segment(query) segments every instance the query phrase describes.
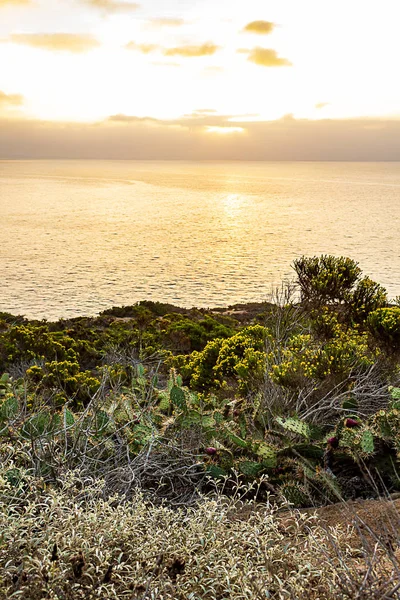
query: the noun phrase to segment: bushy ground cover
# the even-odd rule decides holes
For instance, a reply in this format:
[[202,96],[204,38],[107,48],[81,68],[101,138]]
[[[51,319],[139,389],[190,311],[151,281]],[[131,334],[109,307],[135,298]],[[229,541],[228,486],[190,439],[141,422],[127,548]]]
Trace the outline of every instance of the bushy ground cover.
[[384,543],[369,529],[370,536],[365,535],[365,523],[350,513],[342,524],[326,528],[312,515],[286,510],[280,512],[269,502],[256,506],[242,497],[247,492],[235,484],[230,499],[217,492],[188,509],[154,505],[138,491],[124,504],[117,495],[104,499],[104,482],[71,471],[67,476],[60,478],[57,487],[47,486],[43,480],[26,474],[19,486],[12,485],[4,474],[0,474],[1,531],[0,558],[0,598],[53,599],[61,600],[92,599],[224,599],[235,600],[294,599],[327,600],[399,598],[399,583],[398,521],[394,517],[391,544]]

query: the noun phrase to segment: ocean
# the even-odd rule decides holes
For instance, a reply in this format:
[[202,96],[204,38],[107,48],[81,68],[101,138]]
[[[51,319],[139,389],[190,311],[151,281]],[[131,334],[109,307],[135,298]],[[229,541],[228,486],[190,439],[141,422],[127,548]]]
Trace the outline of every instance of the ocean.
[[66,161],[0,161],[0,257],[1,273],[0,310],[39,319],[93,315],[111,306],[131,304],[146,299],[186,306],[214,307],[268,299],[273,288],[283,280],[293,278],[292,262],[297,256],[327,253],[348,256],[358,261],[364,272],[385,286],[391,298],[400,294],[400,163],[258,162],[218,162]]

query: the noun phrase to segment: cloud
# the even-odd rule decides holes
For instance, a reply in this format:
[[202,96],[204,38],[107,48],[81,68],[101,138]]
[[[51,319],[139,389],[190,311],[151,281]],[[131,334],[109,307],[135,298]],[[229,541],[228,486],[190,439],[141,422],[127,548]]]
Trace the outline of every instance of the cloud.
[[116,114],[108,117],[106,121],[107,122],[131,123],[147,123],[151,122],[156,123],[162,122],[157,119],[152,117],[141,117],[129,115],[121,114]]
[[[162,128],[179,128],[189,130],[193,130],[202,131],[212,129],[242,129],[242,125],[240,122],[240,116],[224,115],[218,114],[214,109],[201,109],[189,114],[184,115],[180,118],[176,119],[164,120],[151,117],[138,117],[133,115],[117,114],[111,116],[105,121],[106,123],[137,124],[149,124]],[[235,123],[232,123],[231,119],[235,119]],[[239,124],[237,126],[236,120]]]
[[0,0],[0,8],[4,7],[5,6],[12,5],[16,6],[21,5],[25,5],[30,4],[30,1],[32,0]]
[[[208,43],[198,46],[191,45],[169,48],[164,48],[156,44],[139,44],[131,40],[125,47],[126,49],[140,52],[144,54],[149,54],[153,52],[160,51],[167,57],[174,57],[179,56],[187,58],[188,57],[199,57],[213,55],[218,50],[218,46]],[[161,64],[167,64],[166,62]]]
[[127,12],[132,12],[137,10],[140,6],[139,4],[130,2],[125,2],[118,0],[85,0],[87,4],[104,11],[108,13]]
[[185,24],[185,20],[180,18],[154,18],[149,21],[149,25],[153,27],[179,27],[184,25]]
[[322,102],[315,104],[315,108],[318,109],[322,109],[329,105],[331,103],[327,102]]
[[269,49],[258,47],[251,50],[239,50],[240,53],[248,54],[248,60],[253,63],[260,66],[269,67],[275,67],[292,66],[292,63],[288,59],[280,57],[274,49]]
[[25,45],[41,49],[55,51],[65,51],[75,53],[83,53],[100,46],[99,41],[91,35],[85,34],[59,33],[31,33],[29,34],[12,34],[8,39],[13,43]]
[[130,41],[125,47],[126,49],[140,52],[144,54],[149,54],[156,51],[160,48],[158,45],[154,44],[137,44],[136,42]]
[[272,33],[276,25],[272,22],[259,20],[248,23],[243,30],[244,32],[253,33],[261,35],[266,35]]
[[[400,120],[366,119],[332,120],[327,119],[311,120],[286,117],[275,121],[253,122],[243,121],[228,115],[203,115],[168,121],[124,115],[116,115],[99,123],[64,123],[17,119],[0,119],[0,158],[29,158],[160,159],[277,160],[400,161]],[[220,128],[233,127],[237,128],[237,135],[220,135]],[[239,128],[245,130],[241,134]]]
[[195,115],[202,114],[217,114],[215,113],[219,112],[214,109],[197,109],[191,114]]
[[24,99],[22,95],[16,94],[6,94],[4,91],[3,93],[0,89],[0,108],[17,107],[18,107],[22,105],[24,101]]
[[219,48],[219,47],[214,44],[210,43],[206,43],[198,46],[194,45],[188,45],[171,48],[164,50],[164,55],[167,56],[196,57],[209,56],[215,54]]

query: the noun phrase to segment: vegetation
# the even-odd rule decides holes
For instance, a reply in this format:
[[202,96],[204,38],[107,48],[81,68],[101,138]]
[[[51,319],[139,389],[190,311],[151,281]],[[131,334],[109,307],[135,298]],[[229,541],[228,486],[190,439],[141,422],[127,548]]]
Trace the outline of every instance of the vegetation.
[[[297,538],[290,539],[288,555],[282,558],[282,539],[274,513],[284,503],[300,508],[323,505],[342,500],[379,497],[400,491],[400,307],[389,302],[384,288],[363,275],[357,264],[350,259],[325,256],[295,260],[296,282],[277,291],[272,302],[211,310],[185,309],[146,301],[130,307],[113,308],[94,318],[78,318],[51,323],[34,321],[4,313],[0,317],[0,503],[11,516],[0,542],[0,557],[7,543],[12,549],[3,577],[4,597],[23,597],[25,574],[34,597],[65,598],[92,597],[183,598],[299,598],[322,567],[315,554],[319,543],[325,549],[324,578],[324,598],[397,597],[393,596],[339,596],[344,577],[337,575],[338,553],[333,560],[331,538],[314,526],[303,560],[290,558]],[[242,500],[268,504],[269,518],[263,523],[266,547],[255,543],[246,559],[232,549],[240,536],[250,539],[261,526],[256,513],[247,524],[228,526],[230,503],[236,501],[240,489]],[[127,531],[143,531],[143,519],[151,517],[133,567],[127,559],[135,539]],[[202,564],[210,551],[217,565],[227,560],[227,585]],[[370,580],[369,594],[375,593],[382,581],[391,590],[391,577]],[[83,582],[74,570],[79,561],[89,565]],[[104,515],[103,529],[87,529],[100,512]],[[288,575],[294,559],[303,578]],[[178,539],[186,540],[184,558],[178,552]],[[42,508],[41,525],[34,525],[39,504]],[[64,541],[72,527],[76,540],[70,544]],[[298,517],[295,525],[303,532],[307,522]],[[104,586],[112,580],[108,568],[113,570],[114,592]],[[164,524],[175,531],[162,540]],[[191,579],[186,578],[182,564],[190,565]],[[277,583],[285,575],[288,593]],[[18,545],[30,531],[31,541]],[[120,519],[113,518],[113,510],[120,510]],[[340,547],[345,533],[337,532]],[[224,493],[215,497],[215,485]],[[214,501],[204,498],[214,492]]]
[[[136,491],[129,503],[121,504],[116,496],[104,500],[103,482],[74,472],[60,479],[57,489],[49,488],[43,481],[26,473],[19,484],[0,476],[1,525],[2,539],[0,547],[0,598],[5,599],[28,598],[34,600],[53,598],[60,600],[93,599],[155,599],[172,600],[228,598],[234,600],[298,599],[302,598],[332,600],[398,598],[399,562],[394,549],[377,541],[373,532],[369,537],[367,523],[355,513],[348,515],[348,521],[327,530],[312,514],[280,512],[270,502],[257,506],[243,498],[245,491],[236,485],[229,499],[219,493],[186,510],[154,505]],[[393,513],[394,535],[390,538],[394,547],[398,545],[398,521]],[[384,509],[390,511],[390,503]]]

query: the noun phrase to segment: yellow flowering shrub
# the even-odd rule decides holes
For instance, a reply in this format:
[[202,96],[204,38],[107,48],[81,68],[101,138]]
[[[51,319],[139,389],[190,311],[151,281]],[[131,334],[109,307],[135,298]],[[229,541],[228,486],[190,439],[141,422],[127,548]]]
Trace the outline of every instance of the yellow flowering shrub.
[[286,348],[282,352],[282,363],[272,366],[272,377],[275,383],[287,387],[296,387],[304,379],[322,380],[332,375],[347,375],[351,368],[357,365],[372,366],[375,356],[369,351],[367,334],[359,333],[355,330],[346,331],[339,327],[334,337],[327,341],[320,342],[308,334],[301,334],[293,337]]

